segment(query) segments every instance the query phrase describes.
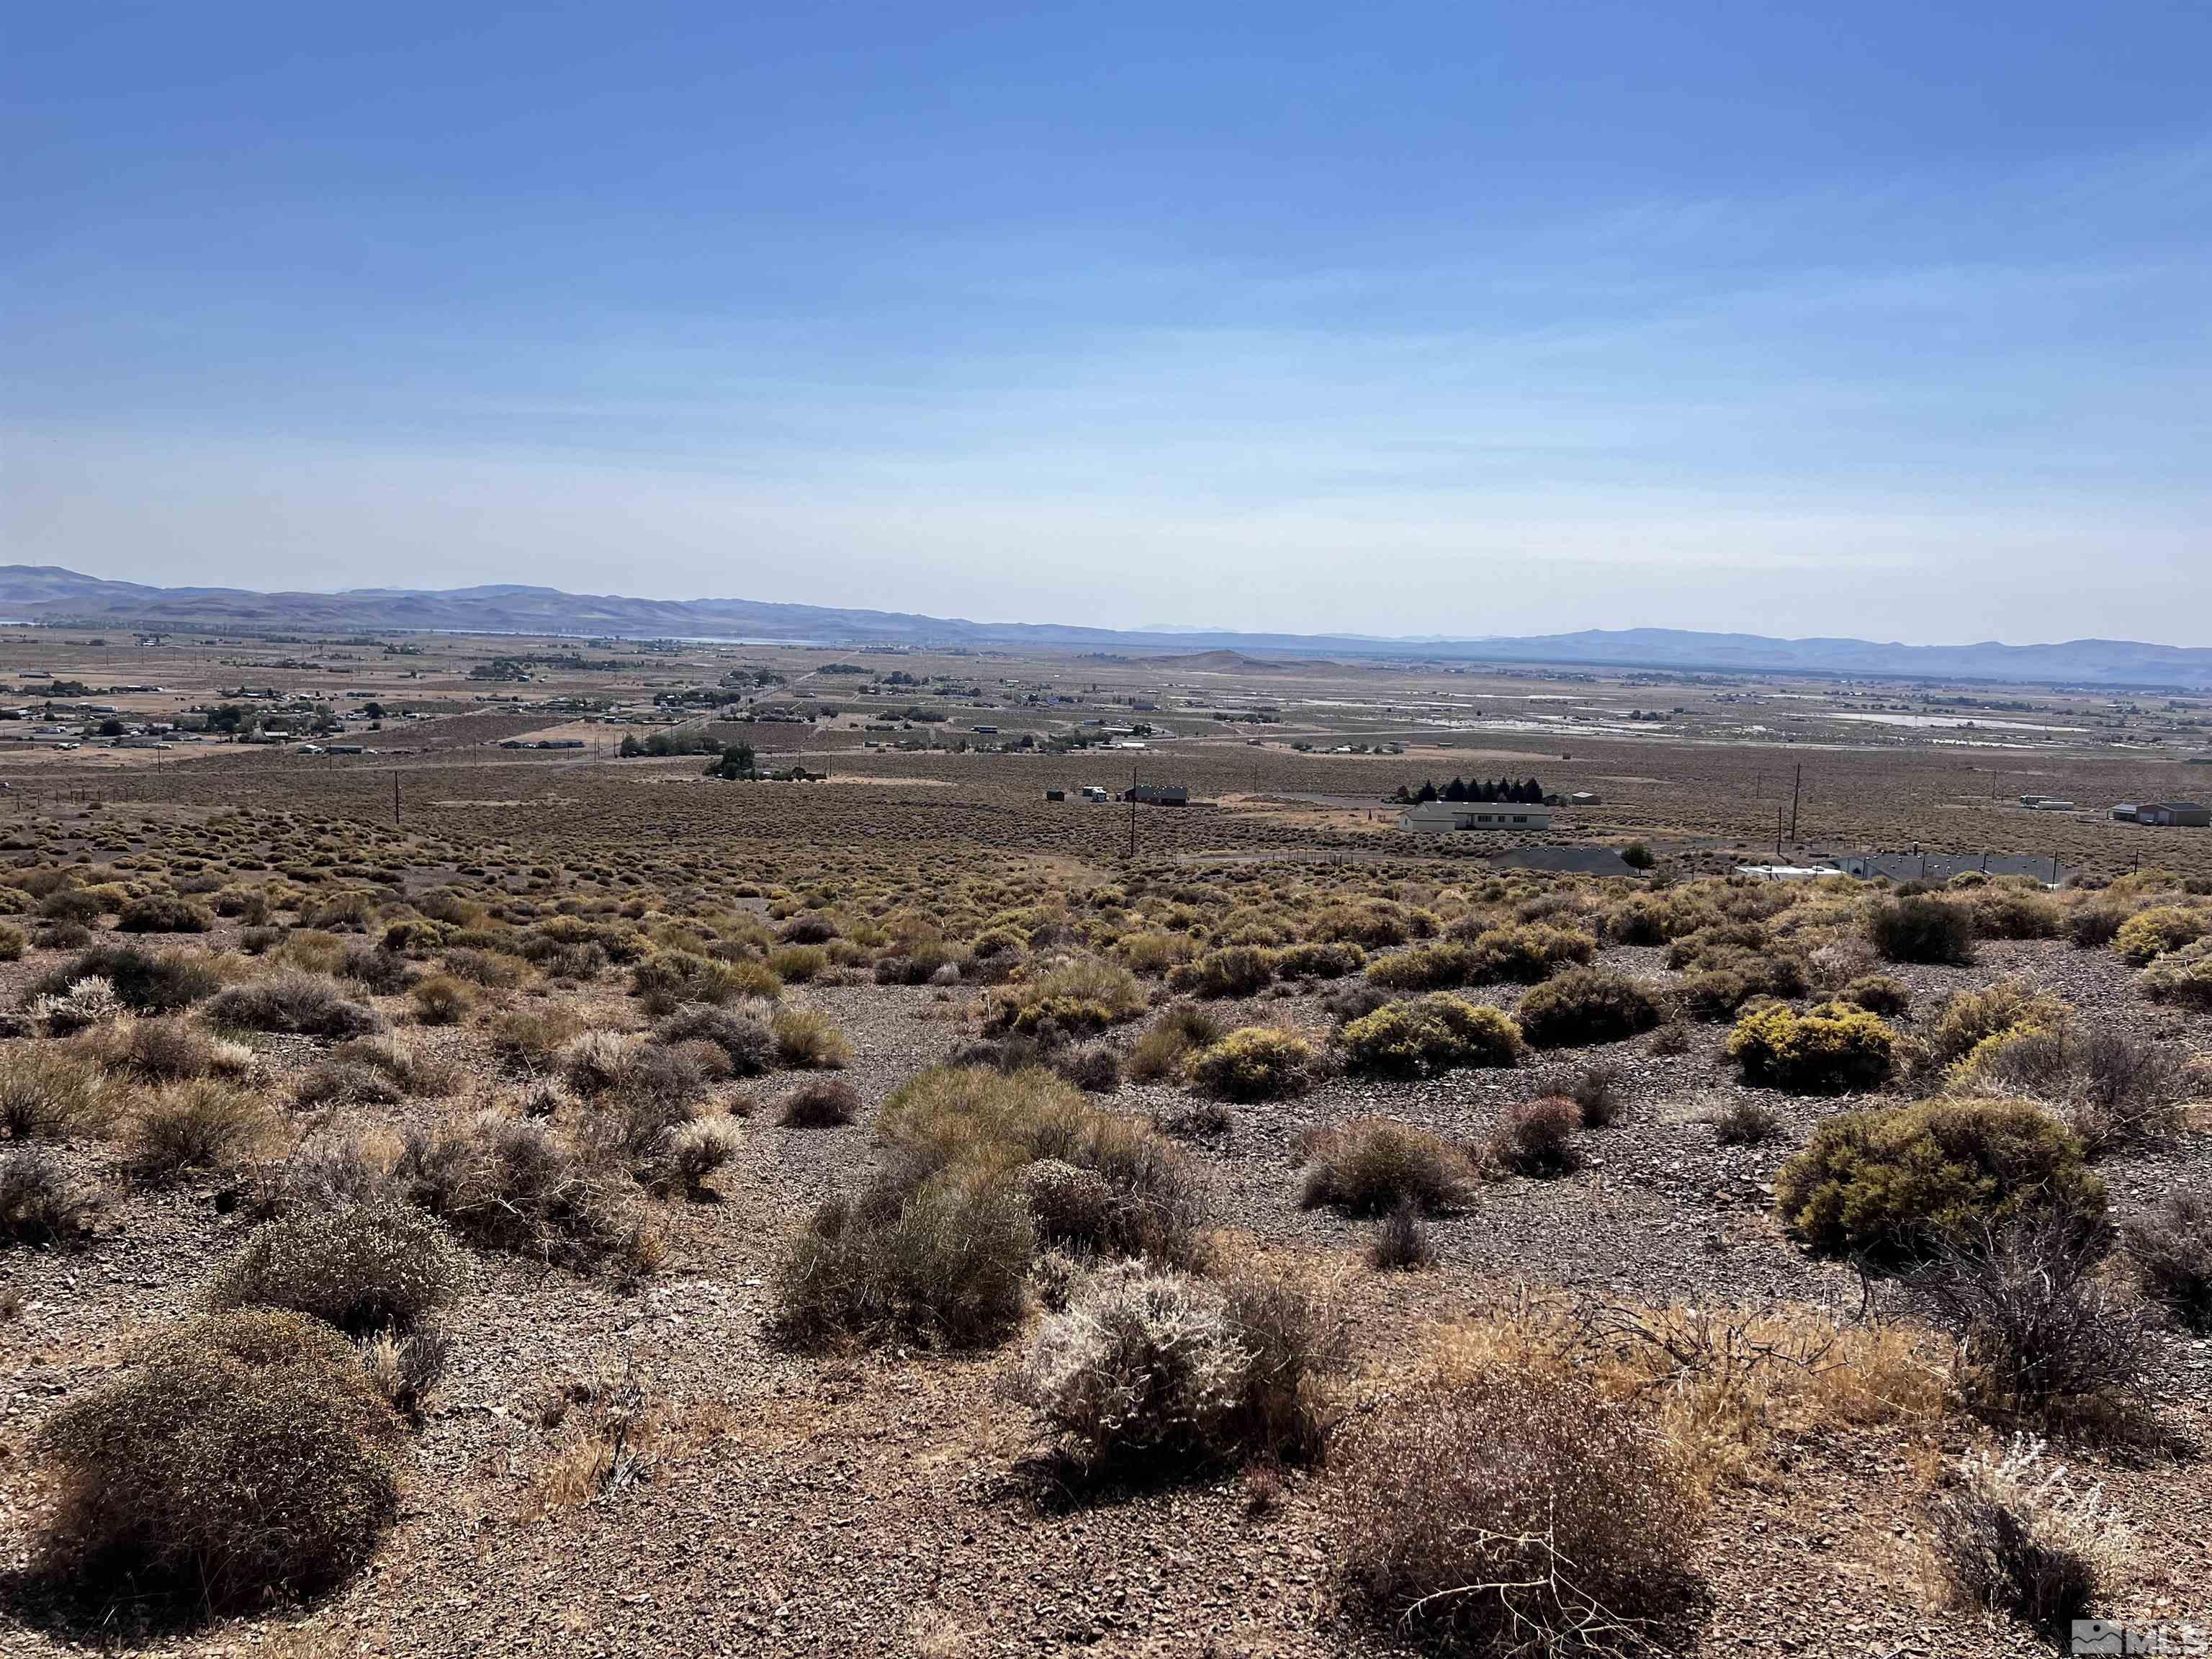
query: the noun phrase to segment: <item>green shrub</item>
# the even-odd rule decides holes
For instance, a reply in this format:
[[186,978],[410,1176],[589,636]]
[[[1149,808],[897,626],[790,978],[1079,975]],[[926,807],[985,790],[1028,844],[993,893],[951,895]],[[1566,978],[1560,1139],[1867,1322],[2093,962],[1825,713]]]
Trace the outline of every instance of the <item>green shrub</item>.
[[1838,1000],[1886,1018],[1904,1015],[1909,1012],[1913,1000],[1911,989],[1904,981],[1889,975],[1877,974],[1860,976],[1850,981],[1839,994]]
[[1276,1100],[1303,1092],[1310,1085],[1317,1053],[1310,1043],[1294,1032],[1267,1027],[1253,1027],[1235,1031],[1188,1059],[1185,1073],[1194,1085],[1217,1097],[1242,1102]]
[[1898,963],[1966,965],[1973,960],[1973,926],[1971,914],[1962,902],[1917,896],[1877,902],[1869,915],[1868,932],[1870,940],[1887,960]]
[[1449,939],[1417,945],[1369,964],[1368,977],[1376,984],[1390,989],[1419,991],[1498,983],[1536,983],[1564,966],[1589,962],[1595,955],[1597,942],[1586,933],[1538,924],[1487,929],[1470,939]]
[[203,933],[214,925],[213,915],[204,907],[173,895],[152,895],[130,901],[122,907],[116,926],[118,932],[134,933]]
[[222,979],[206,956],[179,949],[155,953],[135,944],[98,945],[80,954],[68,966],[49,972],[32,985],[31,996],[65,994],[72,984],[89,977],[108,981],[124,1006],[137,1013],[164,1013],[179,1011],[216,993],[222,987]]
[[1863,1008],[1832,1002],[1801,1015],[1779,1004],[1756,1009],[1739,1022],[1728,1042],[1726,1054],[1741,1067],[1746,1082],[1802,1093],[1833,1093],[1875,1087],[1888,1078],[1893,1061],[1896,1035],[1886,1023]]
[[348,999],[329,977],[309,973],[283,972],[226,988],[210,1000],[205,1016],[219,1028],[343,1039],[366,1036],[381,1030],[383,1023],[370,1006]]
[[805,984],[821,977],[830,968],[830,958],[826,951],[814,945],[792,944],[777,948],[769,953],[768,965],[779,980],[785,984]]
[[441,1225],[416,1209],[388,1204],[360,1204],[327,1210],[303,1211],[264,1224],[219,1273],[208,1300],[216,1310],[258,1306],[306,1313],[356,1339],[387,1330],[410,1332],[452,1299],[459,1286],[461,1260]]
[[[684,1004],[724,1005],[742,995],[776,996],[781,985],[770,970],[757,963],[738,964],[684,950],[659,950],[637,963],[631,970],[630,991],[655,1015],[666,1015]],[[756,969],[749,975],[742,968]]]
[[1980,991],[1953,994],[1922,1034],[1915,1055],[1916,1072],[1925,1077],[1953,1067],[1990,1039],[2031,1030],[2055,1028],[2063,1024],[2069,1012],[2066,1004],[2018,977],[2007,977]]
[[1358,1070],[1389,1075],[1413,1076],[1459,1067],[1510,1066],[1516,1063],[1523,1047],[1521,1033],[1512,1019],[1496,1009],[1443,994],[1436,994],[1411,1001],[1389,1004],[1346,1024],[1340,1036],[1349,1064]]
[[775,1279],[779,1330],[787,1340],[810,1346],[844,1336],[903,1337],[959,1347],[987,1346],[1010,1334],[1023,1316],[1025,1279],[1037,1243],[1034,1226],[1022,1194],[1003,1176],[976,1169],[949,1168],[908,1184],[880,1180],[856,1199],[833,1198],[820,1206],[787,1250]]
[[163,1085],[144,1098],[129,1117],[125,1135],[125,1167],[135,1179],[153,1185],[165,1184],[188,1174],[216,1172],[236,1167],[265,1142],[275,1128],[273,1115],[257,1094],[216,1078],[202,1078]]
[[1140,1082],[1156,1082],[1179,1078],[1189,1054],[1218,1041],[1223,1034],[1220,1022],[1211,1013],[1191,1004],[1176,1004],[1164,1010],[1140,1037],[1131,1053],[1128,1068],[1131,1078]]
[[1167,982],[1172,990],[1206,998],[1249,997],[1268,986],[1276,977],[1275,957],[1271,951],[1248,945],[1232,945],[1208,951],[1191,961],[1176,964],[1167,974]]
[[1473,941],[1479,961],[1480,982],[1538,983],[1566,966],[1588,964],[1595,957],[1596,939],[1583,933],[1539,924],[1484,930]]
[[1352,1216],[1376,1216],[1410,1203],[1428,1214],[1462,1209],[1471,1201],[1473,1169],[1465,1154],[1432,1133],[1395,1120],[1370,1116],[1309,1133],[1302,1148],[1305,1170],[1301,1200],[1306,1207],[1328,1206]]
[[1968,905],[1976,936],[1990,939],[2042,939],[2059,937],[2065,920],[2057,902],[2039,890],[2031,890],[2016,886],[1991,884],[1975,892]]
[[475,1006],[475,995],[466,982],[450,975],[435,975],[416,984],[409,994],[416,1019],[424,1025],[441,1026],[459,1024],[466,1019]]
[[308,1595],[337,1584],[363,1565],[398,1506],[393,1451],[400,1425],[374,1389],[353,1346],[336,1333],[300,1314],[258,1309],[206,1316],[179,1327],[145,1346],[125,1375],[72,1397],[40,1427],[33,1445],[58,1475],[59,1494],[47,1540],[53,1565],[74,1577],[135,1599],[149,1589],[167,1592],[188,1607],[228,1613],[257,1609],[270,1599]]
[[2212,938],[2206,938],[2157,956],[2142,970],[2136,981],[2145,995],[2155,1000],[2203,1009],[2212,1008]]
[[1090,1033],[1138,1017],[1148,1006],[1142,986],[1127,969],[1095,957],[1062,958],[1030,976],[995,990],[985,1023],[989,1029],[1033,1032],[1048,1023],[1070,1034]]
[[1581,1046],[1620,1041],[1657,1025],[1662,1012],[1658,999],[1643,982],[1608,968],[1577,968],[1530,989],[1517,1006],[1515,1017],[1527,1042],[1538,1048]]
[[1204,1258],[1210,1198],[1200,1176],[1176,1147],[1144,1121],[1104,1111],[1064,1079],[1039,1067],[1010,1072],[973,1066],[946,1066],[920,1073],[892,1093],[877,1116],[878,1133],[890,1147],[898,1179],[912,1183],[946,1170],[979,1171],[982,1176],[1012,1178],[1030,1164],[1052,1158],[1103,1177],[1113,1193],[1103,1232],[1085,1243],[1092,1249],[1115,1255],[1150,1255],[1175,1265],[1191,1266]]
[[2212,935],[2212,909],[2169,905],[2144,909],[2130,917],[2118,930],[2112,940],[2112,948],[2127,961],[2140,967]]
[[805,1069],[836,1070],[848,1065],[852,1058],[851,1044],[826,1016],[815,1010],[785,1004],[775,1010],[769,1023],[780,1061],[785,1066]]
[[1421,991],[1460,988],[1477,982],[1483,960],[1472,943],[1456,939],[1445,939],[1417,945],[1369,963],[1366,976],[1372,984],[1389,990]]
[[55,1043],[16,1042],[0,1047],[0,1134],[11,1139],[55,1139],[103,1127],[114,1113],[118,1091],[97,1058]]
[[1276,974],[1284,978],[1337,979],[1358,973],[1366,965],[1366,953],[1358,945],[1346,941],[1311,941],[1291,945],[1273,953]]
[[2041,1108],[2021,1101],[1937,1100],[1844,1113],[1820,1122],[1809,1146],[1786,1163],[1776,1178],[1776,1212],[1790,1232],[1818,1251],[1893,1259],[1923,1252],[1933,1241],[2004,1222],[2027,1203],[2049,1204],[2090,1219],[2103,1214],[2106,1200],[2104,1184],[2087,1166],[2081,1141]]

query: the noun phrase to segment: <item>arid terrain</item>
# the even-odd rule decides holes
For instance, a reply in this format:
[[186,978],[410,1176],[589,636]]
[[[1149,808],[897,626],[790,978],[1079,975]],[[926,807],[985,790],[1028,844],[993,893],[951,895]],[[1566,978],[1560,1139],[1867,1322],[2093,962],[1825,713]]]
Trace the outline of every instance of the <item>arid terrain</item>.
[[[42,627],[0,636],[0,1652],[1274,1655],[1560,1652],[2002,1655],[2065,1646],[2072,1618],[2212,1626],[2212,830],[2115,822],[2113,804],[2201,799],[2212,783],[2212,697],[1600,670],[395,635],[133,638]],[[1535,781],[1556,805],[1540,833],[1408,835],[1395,799],[1453,780]],[[1737,866],[1908,852],[2052,861],[2052,878],[1967,872],[1936,884],[1737,876]],[[1516,867],[1536,847],[1629,852],[1607,875]],[[1188,789],[1187,805],[1084,800],[1136,785]]]

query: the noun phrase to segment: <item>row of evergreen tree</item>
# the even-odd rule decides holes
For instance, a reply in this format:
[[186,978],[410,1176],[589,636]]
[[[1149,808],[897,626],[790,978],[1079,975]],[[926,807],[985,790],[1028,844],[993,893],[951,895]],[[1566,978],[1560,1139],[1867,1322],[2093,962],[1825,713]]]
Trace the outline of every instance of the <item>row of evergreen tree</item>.
[[1419,789],[1409,793],[1401,787],[1398,798],[1417,804],[1441,800],[1452,803],[1487,803],[1541,804],[1545,795],[1540,783],[1534,776],[1519,781],[1508,779],[1468,782],[1456,776],[1440,790],[1431,781],[1425,781]]

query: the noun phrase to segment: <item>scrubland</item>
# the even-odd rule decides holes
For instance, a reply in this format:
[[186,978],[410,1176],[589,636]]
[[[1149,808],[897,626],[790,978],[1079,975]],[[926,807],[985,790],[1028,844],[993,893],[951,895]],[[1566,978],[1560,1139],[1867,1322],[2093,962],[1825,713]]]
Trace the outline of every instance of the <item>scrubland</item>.
[[2145,1624],[2204,1616],[2207,1433],[2212,884],[2189,866],[2094,870],[2067,889],[1970,875],[1935,891],[1710,878],[1679,849],[1644,880],[1534,875],[1264,812],[1146,811],[1135,860],[1115,846],[1122,815],[1017,805],[980,771],[943,792],[700,782],[693,763],[599,761],[495,772],[439,758],[461,719],[423,726],[393,825],[390,775],[216,753],[139,789],[16,807],[0,826],[0,1345],[6,1650],[362,1652],[1114,1653],[2021,1652],[2092,1613]]

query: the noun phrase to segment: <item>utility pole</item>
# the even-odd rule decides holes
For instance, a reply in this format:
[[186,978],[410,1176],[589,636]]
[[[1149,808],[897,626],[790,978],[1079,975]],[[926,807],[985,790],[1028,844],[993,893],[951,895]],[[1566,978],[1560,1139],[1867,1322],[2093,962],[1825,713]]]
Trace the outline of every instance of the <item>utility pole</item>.
[[1796,766],[1792,793],[1790,820],[1790,839],[1794,843],[1797,840],[1799,794],[1802,785],[1802,763],[1799,763]]
[[1133,763],[1132,781],[1129,796],[1130,811],[1128,857],[1133,862],[1136,854],[1137,837],[1137,788],[1138,776],[1137,769]]
[[398,826],[401,823],[401,787],[398,769],[395,764],[392,773],[392,806],[394,825]]

